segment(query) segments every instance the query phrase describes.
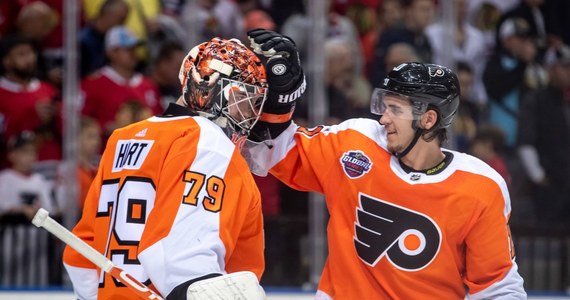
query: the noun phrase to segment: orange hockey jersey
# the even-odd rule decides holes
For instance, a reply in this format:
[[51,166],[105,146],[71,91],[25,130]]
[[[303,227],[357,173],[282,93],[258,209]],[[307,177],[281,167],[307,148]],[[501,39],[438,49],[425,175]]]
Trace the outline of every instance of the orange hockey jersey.
[[388,152],[385,129],[375,120],[353,119],[334,126],[322,126],[310,129],[292,125],[273,141],[273,147],[259,145],[250,149],[252,164],[256,166],[257,174],[267,170],[294,189],[324,193],[330,217],[327,230],[329,255],[320,281],[317,299],[464,299],[466,295],[470,299],[526,299],[522,278],[517,271],[508,222],[511,209],[509,195],[503,178],[482,161],[469,155],[443,149],[448,159],[427,172],[417,172],[401,166],[397,158]]
[[[152,286],[165,297],[181,284],[202,276],[215,273],[221,274],[248,270],[260,277],[264,269],[263,228],[260,194],[240,152],[216,124],[203,117],[190,115],[186,108],[172,104],[163,116],[154,117],[114,131],[108,142],[96,177],[88,193],[82,217],[73,232],[141,282]],[[64,263],[73,283],[76,294],[82,299],[132,299],[136,296],[119,282],[103,272],[68,246],[64,253]]]

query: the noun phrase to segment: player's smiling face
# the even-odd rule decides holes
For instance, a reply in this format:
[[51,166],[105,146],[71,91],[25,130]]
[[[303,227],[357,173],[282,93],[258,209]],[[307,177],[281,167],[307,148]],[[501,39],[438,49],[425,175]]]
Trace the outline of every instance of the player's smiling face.
[[414,135],[414,131],[410,122],[414,122],[414,116],[412,112],[412,107],[408,99],[394,95],[386,95],[383,100],[382,107],[383,112],[379,122],[385,126],[387,134],[388,150],[393,153],[402,152],[411,142]]

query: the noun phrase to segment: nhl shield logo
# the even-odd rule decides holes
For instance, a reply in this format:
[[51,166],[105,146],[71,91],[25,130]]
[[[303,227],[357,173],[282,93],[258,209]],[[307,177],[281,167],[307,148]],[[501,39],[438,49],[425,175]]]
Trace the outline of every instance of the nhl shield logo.
[[372,163],[368,157],[362,152],[357,150],[347,151],[349,152],[344,153],[340,160],[340,162],[343,167],[344,171],[349,177],[353,179],[361,177],[365,174],[371,169]]

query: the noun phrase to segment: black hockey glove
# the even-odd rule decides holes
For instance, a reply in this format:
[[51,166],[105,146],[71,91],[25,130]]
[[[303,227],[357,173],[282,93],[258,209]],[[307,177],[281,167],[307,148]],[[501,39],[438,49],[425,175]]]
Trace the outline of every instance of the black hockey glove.
[[[262,140],[275,137],[289,126],[296,102],[304,93],[306,88],[306,83],[302,68],[300,64],[299,54],[295,44],[291,39],[278,33],[272,31],[261,29],[255,29],[247,32],[253,50],[260,58],[265,66],[269,88],[266,101],[263,108],[263,112],[258,123],[254,128],[250,139],[257,140]],[[262,131],[269,132],[269,137]]]

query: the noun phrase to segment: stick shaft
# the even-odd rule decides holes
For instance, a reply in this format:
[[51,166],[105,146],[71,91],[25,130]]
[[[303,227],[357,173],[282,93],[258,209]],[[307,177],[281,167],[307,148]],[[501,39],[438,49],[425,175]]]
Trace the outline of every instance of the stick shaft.
[[88,244],[82,240],[60,224],[51,218],[46,210],[40,208],[31,222],[38,227],[42,227],[57,237],[104,271],[120,281],[124,284],[140,297],[144,299],[158,299],[162,300],[163,298],[139,281],[123,270],[113,264],[111,260],[110,260]]

